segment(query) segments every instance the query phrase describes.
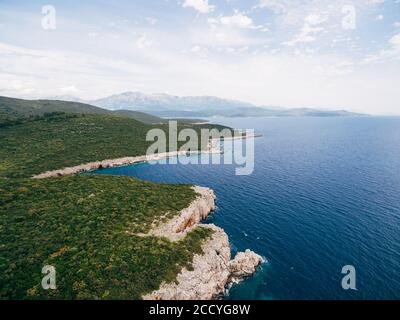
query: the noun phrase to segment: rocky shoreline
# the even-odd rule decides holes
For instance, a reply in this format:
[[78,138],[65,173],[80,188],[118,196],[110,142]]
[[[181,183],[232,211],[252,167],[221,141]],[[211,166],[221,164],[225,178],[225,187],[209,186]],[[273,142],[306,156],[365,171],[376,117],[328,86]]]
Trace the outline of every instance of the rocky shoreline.
[[[231,256],[231,251],[228,237],[224,230],[212,224],[200,224],[215,208],[215,195],[212,189],[195,186],[193,188],[197,195],[195,200],[177,216],[165,223],[159,225],[155,223],[153,228],[149,233],[141,236],[149,236],[166,237],[172,241],[178,241],[195,227],[210,228],[213,232],[211,238],[202,245],[203,254],[194,256],[191,270],[184,269],[178,274],[176,283],[162,283],[159,289],[143,296],[144,300],[206,300],[215,299],[221,296],[230,284],[239,282],[244,278],[252,275],[263,261],[262,257],[249,250],[237,254],[233,260]],[[120,166],[149,161],[159,160],[164,158],[185,155],[187,152],[168,152],[166,153],[147,156],[129,157],[100,161],[43,173],[31,178],[36,179],[43,179],[53,177],[65,176],[87,171]],[[208,150],[191,152],[192,154],[211,153],[222,153],[219,149],[213,147]]]
[[[172,157],[183,156],[187,155],[187,151],[175,151],[169,152],[141,156],[131,157],[126,157],[115,159],[111,159],[100,161],[92,162],[62,169],[49,171],[36,175],[31,178],[36,179],[44,179],[53,177],[57,177],[66,176],[83,172],[88,172],[106,168],[119,167],[137,163],[140,163],[152,161],[156,161],[167,158]],[[208,154],[219,154],[223,152],[219,149],[213,149],[198,151],[191,151],[189,155]]]
[[252,275],[263,261],[262,257],[249,250],[237,254],[234,259],[231,259],[231,250],[228,237],[224,230],[212,224],[199,224],[200,221],[207,217],[209,213],[215,209],[215,197],[214,192],[210,189],[195,186],[194,189],[197,192],[198,196],[189,207],[181,211],[180,215],[163,225],[157,227],[149,234],[159,236],[164,236],[173,241],[179,240],[189,231],[197,226],[213,230],[212,238],[202,245],[203,254],[194,256],[192,264],[192,270],[183,269],[178,275],[176,283],[163,283],[158,290],[144,296],[143,299],[148,300],[207,300],[216,299],[224,293],[226,287],[233,283],[237,283],[244,278]]

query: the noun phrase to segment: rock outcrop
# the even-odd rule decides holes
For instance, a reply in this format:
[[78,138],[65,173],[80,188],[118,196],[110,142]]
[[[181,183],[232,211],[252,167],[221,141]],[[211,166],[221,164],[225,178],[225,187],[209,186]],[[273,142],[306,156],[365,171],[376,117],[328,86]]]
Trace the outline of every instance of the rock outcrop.
[[257,266],[263,261],[262,257],[248,249],[244,252],[238,252],[234,259],[229,262],[230,278],[230,282],[238,282],[244,278],[250,276],[255,273]]
[[[202,247],[203,254],[194,256],[191,271],[184,268],[178,275],[176,283],[163,283],[158,290],[144,296],[143,299],[148,300],[208,300],[217,298],[224,293],[225,289],[230,283],[239,281],[245,277],[251,276],[262,262],[262,257],[249,250],[237,254],[235,258],[231,261],[231,251],[228,237],[224,230],[212,224],[207,224],[200,227],[212,229],[213,233],[211,239],[205,242]],[[194,187],[196,191],[199,195],[191,205],[182,211],[180,216],[157,228],[151,232],[152,235],[161,236],[166,236],[173,241],[179,240],[190,230],[194,227],[212,211],[215,207],[214,202],[215,196],[211,189],[198,187]]]
[[215,208],[215,195],[212,189],[203,187],[196,186],[192,187],[197,194],[196,199],[186,208],[181,211],[180,214],[167,222],[156,227],[150,231],[149,235],[169,238],[170,240],[175,241],[182,239],[186,234],[188,232],[200,222],[206,218]]

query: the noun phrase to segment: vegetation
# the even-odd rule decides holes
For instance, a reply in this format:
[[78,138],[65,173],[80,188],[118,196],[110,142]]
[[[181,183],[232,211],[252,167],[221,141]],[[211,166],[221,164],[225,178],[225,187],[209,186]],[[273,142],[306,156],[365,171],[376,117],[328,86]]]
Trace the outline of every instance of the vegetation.
[[[157,289],[162,281],[173,282],[182,267],[190,267],[193,255],[201,252],[201,242],[211,234],[209,230],[201,227],[194,230],[182,241],[174,243],[162,238],[138,236],[138,233],[147,232],[150,228],[152,221],[159,221],[167,211],[167,218],[175,215],[194,198],[194,191],[187,186],[171,185],[159,185],[141,181],[127,177],[112,177],[100,175],[79,175],[68,177],[43,180],[23,179],[0,180],[0,298],[21,299],[140,299],[141,295]],[[41,268],[46,265],[53,265],[56,269],[57,290],[43,290],[41,286]]]
[[[100,160],[142,155],[146,154],[147,149],[152,142],[146,141],[146,133],[151,129],[157,127],[144,124],[133,119],[115,116],[88,114],[67,114],[54,113],[12,121],[0,128],[0,139],[2,143],[0,151],[0,177],[12,177],[16,178],[27,177],[50,170],[54,170]],[[198,130],[204,127],[210,127],[211,125],[191,126]],[[162,128],[168,133],[168,126],[159,124],[158,128]]]
[[[172,242],[165,238],[143,236],[153,226],[171,218],[188,205],[195,197],[194,191],[188,185],[169,185],[150,183],[127,177],[87,174],[41,180],[33,180],[31,176],[42,172],[99,160],[145,154],[149,143],[144,140],[148,130],[155,127],[126,117],[91,113],[67,113],[51,109],[41,113],[31,113],[22,117],[7,107],[5,112],[0,114],[0,299],[139,299],[142,295],[158,288],[163,281],[172,282],[183,267],[190,268],[194,253],[201,253],[201,243],[211,235],[209,229],[198,227],[179,242]],[[41,268],[46,265],[55,266],[57,274],[57,290],[43,290],[41,286]],[[211,125],[191,126],[197,130]],[[29,110],[39,109],[34,104]],[[165,125],[157,126],[166,129]]]
[[[28,100],[0,97],[0,128],[2,122],[1,115],[16,118],[37,116],[41,116],[50,113],[58,112],[69,113],[87,113],[120,116],[131,118],[146,124],[164,124],[168,123],[168,119],[161,118],[153,115],[137,111],[125,110],[115,110],[113,111],[83,103],[54,100]],[[204,123],[204,120],[196,119],[175,119],[182,124]]]
[[46,113],[60,112],[73,113],[89,113],[106,114],[110,111],[86,104],[74,102],[59,101],[47,100],[27,100],[10,98],[4,97],[0,97],[0,113],[14,116],[19,117],[42,115]]

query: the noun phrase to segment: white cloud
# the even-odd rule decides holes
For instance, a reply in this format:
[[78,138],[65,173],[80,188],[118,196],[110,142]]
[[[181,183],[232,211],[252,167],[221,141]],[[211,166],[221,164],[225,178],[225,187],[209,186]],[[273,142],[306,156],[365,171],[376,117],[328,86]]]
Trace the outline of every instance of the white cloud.
[[[384,36],[382,32],[391,32],[385,28],[367,33],[371,28],[378,27],[378,23],[370,23],[367,30],[362,29],[365,23],[371,22],[381,12],[389,21],[390,12],[378,7],[379,3],[370,3],[366,15],[362,14],[368,0],[352,0],[357,10],[358,23],[356,32],[346,32],[341,28],[342,4],[348,4],[350,0],[292,0],[288,1],[264,0],[264,8],[269,8],[274,12],[268,12],[263,9],[246,10],[244,1],[240,4],[240,11],[221,11],[230,9],[220,6],[221,13],[211,15],[215,18],[206,23],[210,15],[199,16],[195,19],[181,18],[188,13],[197,14],[193,6],[173,12],[174,21],[164,18],[171,12],[145,11],[123,23],[117,23],[111,31],[107,30],[107,21],[116,20],[107,13],[95,28],[75,20],[62,23],[69,28],[61,28],[54,37],[48,33],[49,41],[42,42],[43,32],[21,25],[22,18],[14,19],[15,23],[5,20],[3,37],[0,36],[0,94],[11,96],[47,97],[72,93],[83,98],[95,98],[129,90],[142,91],[146,93],[163,92],[179,95],[213,95],[243,100],[262,105],[340,107],[369,112],[397,112],[400,93],[393,83],[400,83],[400,44],[399,28],[390,36]],[[359,63],[370,44],[384,49],[369,58],[371,63]],[[209,0],[201,10],[205,13],[212,11],[220,2]],[[4,44],[10,38],[28,46],[24,48]],[[88,41],[88,32],[98,33],[102,41]],[[339,35],[343,40],[333,47],[329,46]],[[145,17],[160,18],[158,25]],[[291,47],[281,45],[284,40],[289,40]],[[262,34],[266,27],[270,29],[270,33]],[[37,24],[37,17],[33,17],[32,25]],[[265,27],[257,26],[260,18]],[[308,44],[296,48],[295,44]],[[120,36],[115,39],[110,33]],[[177,0],[183,6],[184,0]],[[237,1],[230,4],[239,6]]]
[[400,28],[400,20],[399,22],[396,22],[392,25],[396,28]]
[[234,11],[236,12],[232,15],[230,16],[221,16],[217,19],[213,18],[208,19],[209,24],[218,24],[229,27],[247,28],[251,28],[255,26],[253,26],[253,21],[251,18],[244,14],[238,11]]
[[398,49],[400,49],[400,33],[398,34],[397,34],[390,39],[389,42],[391,45]]
[[214,5],[210,5],[208,2],[208,0],[185,0],[183,4],[181,5],[185,8],[186,7],[190,7],[196,10],[201,13],[209,13],[213,11],[214,11],[215,7]]
[[377,53],[369,55],[362,61],[363,64],[367,64],[383,62],[387,61],[400,59],[400,32],[389,39],[387,48],[381,50]]
[[191,53],[203,58],[206,58],[208,54],[208,49],[206,47],[202,47],[198,45],[194,45],[189,51]]
[[324,30],[324,29],[321,25],[328,19],[325,17],[313,14],[312,15],[308,15],[304,20],[305,21],[299,33],[291,40],[284,43],[285,44],[289,46],[293,46],[299,43],[305,43],[312,42],[316,40],[316,35]]
[[320,15],[316,14],[310,14],[305,18],[305,22],[311,25],[317,25],[321,24],[327,20],[327,17],[325,16]]
[[377,9],[386,1],[382,0],[334,0],[336,1],[328,0],[259,0],[258,5],[254,8],[270,10],[276,14],[275,21],[281,25],[295,25],[300,24],[304,21],[304,17],[308,15],[327,15],[338,23],[340,23],[343,16],[343,8],[350,5],[356,9],[357,16],[361,16],[364,12]]
[[340,61],[332,64],[320,65],[316,66],[313,70],[314,72],[322,76],[328,77],[337,76],[342,76],[354,72],[354,63],[347,61]]
[[139,49],[144,49],[153,45],[153,41],[151,41],[146,35],[142,35],[137,39],[136,44]]
[[[0,94],[11,96],[20,96],[45,97],[65,94],[65,88],[70,90],[74,87],[85,95],[80,98],[97,98],[119,92],[130,90],[142,91],[146,93],[159,92],[168,92],[179,95],[213,95],[252,102],[260,105],[303,106],[319,107],[324,106],[332,108],[341,107],[367,112],[399,112],[397,103],[400,99],[400,91],[392,84],[400,82],[400,73],[390,66],[386,68],[377,67],[385,76],[380,76],[375,71],[358,73],[351,61],[336,56],[316,55],[312,57],[287,55],[283,53],[270,54],[262,53],[256,56],[246,54],[246,46],[232,48],[233,58],[241,52],[237,59],[231,60],[225,55],[218,57],[210,54],[207,60],[196,56],[205,49],[200,45],[192,47],[193,55],[180,54],[166,49],[160,54],[159,50],[146,50],[141,56],[135,55],[126,60],[122,60],[115,57],[103,57],[97,52],[92,55],[63,51],[34,50],[0,43]],[[400,45],[400,34],[390,39],[391,45]],[[8,72],[3,71],[5,65]]]
[[[263,8],[269,9],[277,13],[287,12],[285,11],[287,11],[289,6],[290,6],[290,1],[286,0],[260,0],[259,3],[258,7]],[[292,1],[292,5],[296,5],[296,1]]]

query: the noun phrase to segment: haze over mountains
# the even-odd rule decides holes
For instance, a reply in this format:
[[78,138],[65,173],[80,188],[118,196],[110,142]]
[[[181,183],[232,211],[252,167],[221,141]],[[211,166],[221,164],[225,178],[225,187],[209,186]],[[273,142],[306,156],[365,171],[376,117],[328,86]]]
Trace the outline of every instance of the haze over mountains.
[[70,96],[53,97],[53,99],[88,103],[92,105],[111,110],[128,110],[145,112],[160,117],[212,117],[216,116],[233,117],[285,116],[316,116],[320,117],[339,116],[357,116],[362,114],[353,113],[343,110],[335,110],[329,111],[310,108],[287,108],[258,106],[248,103],[235,100],[226,99],[210,96],[174,96],[166,94],[146,94],[139,92],[126,92],[95,100],[86,101]]

